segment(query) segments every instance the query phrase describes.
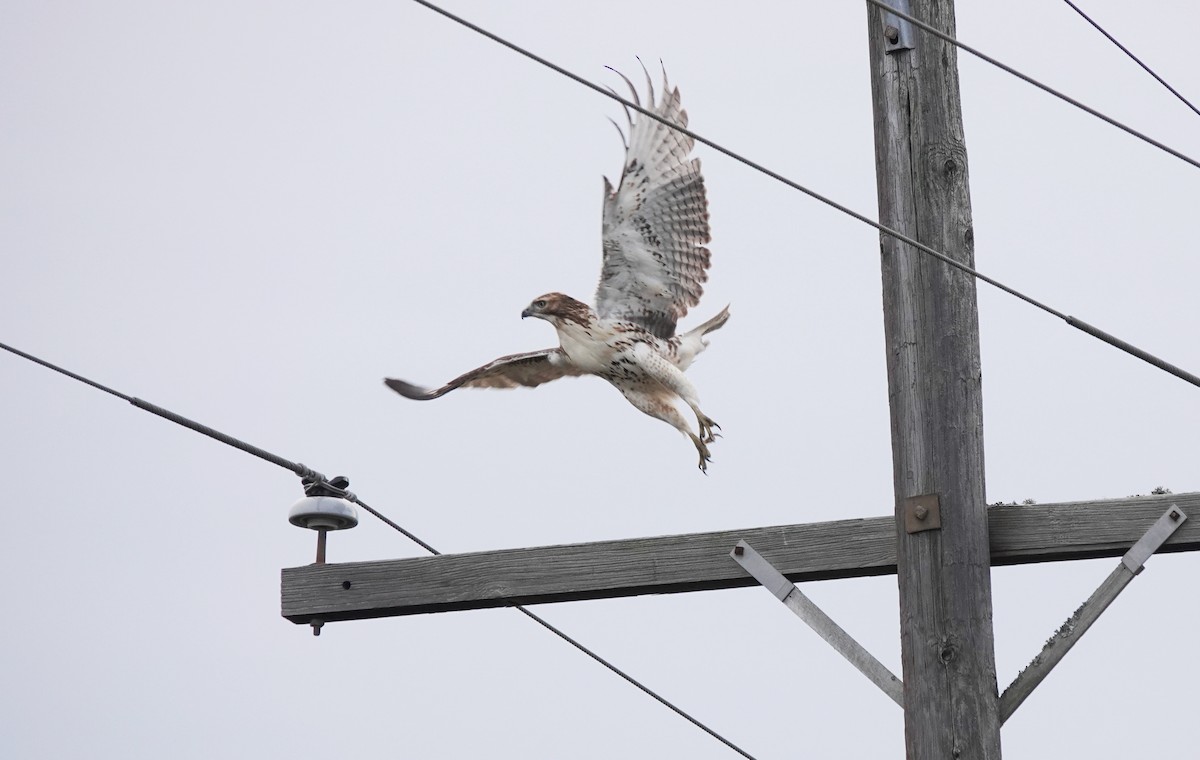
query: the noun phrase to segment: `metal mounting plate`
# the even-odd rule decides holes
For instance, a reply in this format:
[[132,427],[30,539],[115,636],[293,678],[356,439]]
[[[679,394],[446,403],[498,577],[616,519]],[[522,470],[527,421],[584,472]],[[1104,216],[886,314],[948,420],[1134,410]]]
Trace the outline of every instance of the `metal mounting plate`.
[[[901,18],[886,10],[881,9],[883,16],[883,32],[885,40],[885,52],[890,53],[915,48],[915,35],[914,28],[908,20]],[[912,11],[909,0],[892,0],[891,6],[903,13],[911,15]]]
[[906,532],[910,534],[930,530],[936,530],[941,528],[940,499],[938,494],[928,494],[909,497],[904,500],[904,520]]

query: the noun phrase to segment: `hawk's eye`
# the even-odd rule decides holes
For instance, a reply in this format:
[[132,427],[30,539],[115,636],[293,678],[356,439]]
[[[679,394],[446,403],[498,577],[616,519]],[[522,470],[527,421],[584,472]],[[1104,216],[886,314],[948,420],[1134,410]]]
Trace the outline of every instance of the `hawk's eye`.
[[546,307],[547,301],[543,299],[538,299],[540,300],[535,301],[533,305],[535,308],[542,309]]

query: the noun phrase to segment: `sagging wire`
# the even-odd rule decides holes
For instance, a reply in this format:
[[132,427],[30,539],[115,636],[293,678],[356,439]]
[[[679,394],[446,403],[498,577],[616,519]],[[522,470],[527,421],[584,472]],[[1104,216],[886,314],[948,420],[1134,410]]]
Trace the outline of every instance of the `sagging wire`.
[[[345,488],[350,483],[344,478],[328,479],[319,472],[159,406],[126,394],[7,344],[0,343],[1,349],[121,399],[139,408],[288,470],[300,477],[307,493],[320,493],[346,499],[359,506],[431,554],[440,555],[438,550],[379,511]],[[753,756],[682,709],[541,617],[520,605],[513,605],[514,608],[583,653],[743,757],[754,760]]]

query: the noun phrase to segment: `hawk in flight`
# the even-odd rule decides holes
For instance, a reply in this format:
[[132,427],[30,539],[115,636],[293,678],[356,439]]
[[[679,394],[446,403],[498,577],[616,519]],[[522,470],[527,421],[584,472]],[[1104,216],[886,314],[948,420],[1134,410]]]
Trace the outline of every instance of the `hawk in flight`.
[[[559,347],[501,357],[456,378],[438,389],[425,389],[395,378],[385,379],[386,385],[407,398],[430,401],[460,387],[498,388],[533,387],[565,376],[596,375],[608,381],[637,409],[670,424],[691,439],[699,455],[699,468],[705,472],[718,425],[700,410],[697,391],[683,373],[708,345],[705,335],[723,326],[729,318],[728,306],[710,320],[682,334],[676,334],[676,323],[699,301],[710,263],[707,199],[699,159],[689,158],[694,140],[641,113],[636,120],[627,108],[628,136],[623,173],[616,189],[604,178],[602,269],[594,307],[556,291],[535,298],[520,315],[545,320],[557,329]],[[671,89],[664,74],[663,93],[656,105],[653,84],[647,75],[649,110],[672,124],[687,127],[678,89]],[[695,433],[675,403],[681,400],[695,415],[699,427]],[[624,75],[634,102],[641,106],[636,89]]]

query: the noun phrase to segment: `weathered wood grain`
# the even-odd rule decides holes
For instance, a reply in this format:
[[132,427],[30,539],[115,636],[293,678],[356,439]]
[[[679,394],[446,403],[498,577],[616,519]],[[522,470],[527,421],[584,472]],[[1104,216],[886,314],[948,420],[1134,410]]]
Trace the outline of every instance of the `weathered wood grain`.
[[[891,574],[896,570],[894,517],[886,517],[660,537],[367,562],[310,565],[282,570],[282,615],[301,625],[317,619],[332,621],[649,594],[686,592],[750,586],[756,583],[727,555],[738,540],[745,539],[793,582]],[[1173,502],[1186,513],[1200,517],[1200,493],[1117,500],[989,508],[992,564],[998,565],[1067,560],[1122,555]],[[1200,519],[1187,521],[1160,552],[1200,550]]]
[[[982,389],[975,279],[886,234],[881,240],[883,303],[898,536],[897,553],[907,758],[1001,758],[993,636],[987,506],[985,501]],[[870,5],[868,27],[880,222],[968,267],[974,267],[972,216],[955,47],[926,34],[916,34],[911,49],[888,52],[885,12]],[[935,494],[940,498],[941,528],[909,534],[903,530],[905,502],[911,497]],[[954,0],[910,0],[905,7],[911,14],[952,35],[955,27]]]

